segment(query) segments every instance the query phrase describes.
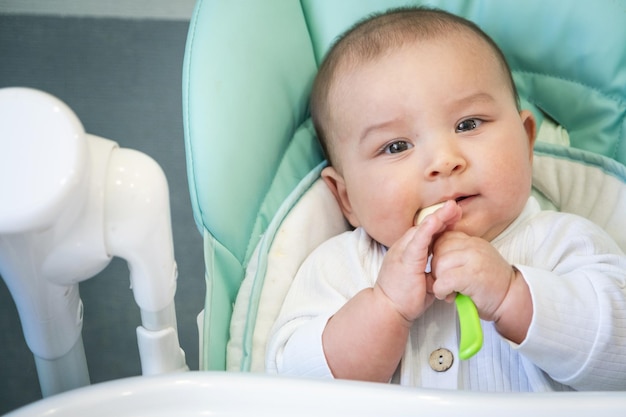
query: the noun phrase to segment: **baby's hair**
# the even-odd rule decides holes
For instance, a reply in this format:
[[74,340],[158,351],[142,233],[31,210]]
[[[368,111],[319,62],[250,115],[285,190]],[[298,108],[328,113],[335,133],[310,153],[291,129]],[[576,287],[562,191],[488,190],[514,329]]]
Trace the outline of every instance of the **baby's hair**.
[[337,74],[340,70],[374,60],[382,55],[412,42],[444,37],[454,34],[472,34],[483,40],[491,49],[505,74],[514,99],[519,109],[519,97],[512,77],[510,68],[503,53],[494,41],[473,22],[442,10],[422,7],[392,9],[386,12],[371,15],[357,23],[337,38],[326,55],[315,78],[311,94],[310,107],[311,115],[318,139],[328,161],[332,166],[330,147],[326,126],[330,116],[328,105],[328,98]]

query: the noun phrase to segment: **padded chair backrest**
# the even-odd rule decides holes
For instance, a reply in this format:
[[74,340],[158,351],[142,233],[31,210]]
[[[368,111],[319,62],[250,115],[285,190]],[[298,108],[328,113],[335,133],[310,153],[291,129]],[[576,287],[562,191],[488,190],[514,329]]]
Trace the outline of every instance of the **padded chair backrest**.
[[366,0],[277,0],[269,1],[199,0],[196,6],[189,30],[183,76],[183,111],[189,184],[195,221],[203,236],[207,287],[204,323],[205,342],[201,354],[204,369],[224,369],[225,349],[232,306],[252,253],[277,212],[287,210],[283,203],[304,177],[317,174],[323,161],[308,114],[309,93],[318,65],[336,36],[370,13],[400,6],[424,4],[439,7],[474,21],[496,40],[508,59],[525,108],[533,110],[539,120],[549,116],[568,130],[572,146],[592,151],[626,164],[626,9],[624,3],[610,0],[596,2],[565,0],[512,2],[497,0],[444,0],[434,1]]

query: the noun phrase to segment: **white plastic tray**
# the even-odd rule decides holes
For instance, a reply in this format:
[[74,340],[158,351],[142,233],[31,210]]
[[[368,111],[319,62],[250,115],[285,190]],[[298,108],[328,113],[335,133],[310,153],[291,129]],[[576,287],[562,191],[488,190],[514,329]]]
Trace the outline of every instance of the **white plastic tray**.
[[135,377],[97,384],[43,399],[10,413],[9,417],[58,416],[94,417],[159,416],[351,416],[464,416],[487,416],[528,417],[564,415],[569,417],[586,416],[624,416],[626,412],[626,393],[581,393],[501,394],[415,389],[388,385],[339,381],[296,380],[253,374],[196,371],[150,377]]

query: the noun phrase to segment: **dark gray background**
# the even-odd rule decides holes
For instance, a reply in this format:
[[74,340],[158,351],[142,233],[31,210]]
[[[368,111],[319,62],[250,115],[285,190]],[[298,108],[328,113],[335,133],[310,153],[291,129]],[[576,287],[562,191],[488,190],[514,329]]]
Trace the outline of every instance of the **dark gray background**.
[[[180,339],[191,369],[198,369],[198,339],[195,318],[203,305],[205,289],[201,238],[193,221],[186,176],[181,103],[181,75],[188,20],[153,20],[137,19],[43,16],[4,14],[0,6],[0,87],[25,86],[43,90],[56,96],[70,106],[79,117],[88,133],[116,141],[120,146],[138,150],[154,158],[164,170],[169,182],[173,232],[179,273],[176,301]],[[80,293],[85,307],[83,337],[92,383],[141,374],[136,345],[135,329],[140,323],[139,311],[129,288],[129,272],[125,261],[116,259],[98,276],[80,284]],[[25,343],[14,303],[4,283],[0,282],[0,415],[41,397],[34,361]]]

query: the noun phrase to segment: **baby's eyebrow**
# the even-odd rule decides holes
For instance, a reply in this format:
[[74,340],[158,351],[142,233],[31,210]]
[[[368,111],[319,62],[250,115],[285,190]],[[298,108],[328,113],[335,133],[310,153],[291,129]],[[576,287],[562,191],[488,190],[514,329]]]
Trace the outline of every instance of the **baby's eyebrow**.
[[475,103],[480,102],[488,103],[495,102],[495,98],[490,94],[483,92],[479,92],[477,93],[473,93],[463,97],[456,99],[452,100],[453,104],[460,107]]
[[383,129],[395,125],[400,121],[396,118],[388,120],[386,120],[369,125],[367,125],[359,136],[359,141],[361,142],[371,133],[375,131]]
[[[475,92],[456,98],[450,99],[450,108],[461,108],[476,103],[493,103],[497,100],[490,94],[485,92]],[[402,122],[400,118],[391,118],[393,119],[384,120],[367,125],[358,136],[360,142],[362,142],[373,132],[394,126]]]

